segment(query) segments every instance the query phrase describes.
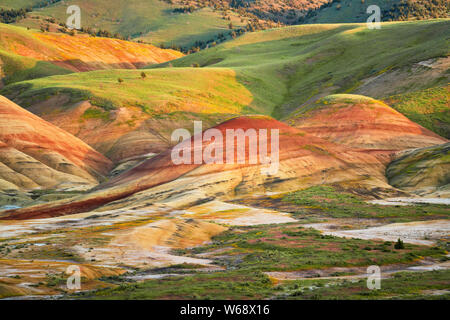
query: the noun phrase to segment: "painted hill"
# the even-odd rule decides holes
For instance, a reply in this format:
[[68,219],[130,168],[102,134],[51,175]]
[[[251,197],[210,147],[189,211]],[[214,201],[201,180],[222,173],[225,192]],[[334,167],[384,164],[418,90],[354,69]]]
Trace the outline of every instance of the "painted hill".
[[450,142],[445,144],[401,152],[397,155],[395,160],[387,166],[386,174],[391,185],[408,191],[423,195],[435,195],[446,197],[450,197]]
[[[56,76],[24,82],[5,88],[5,94],[30,111],[81,139],[116,162],[128,158],[144,154],[161,152],[171,146],[170,135],[175,128],[191,126],[192,120],[203,120],[205,125],[212,126],[244,111],[253,97],[237,79],[234,71],[227,69],[168,68],[166,69],[145,70],[146,78],[142,79],[140,70],[119,70],[76,73],[65,76]],[[118,83],[118,78],[122,79],[123,83]]]
[[84,185],[85,186],[93,186],[108,172],[111,166],[111,162],[103,156],[78,139],[27,111],[0,95],[0,190],[27,190],[39,188],[54,188],[54,189]]
[[96,70],[117,68],[134,69],[153,63],[159,63],[181,57],[182,53],[172,50],[165,50],[149,45],[108,38],[94,37],[83,35],[72,36],[58,33],[44,33],[4,24],[0,24],[0,75],[6,84],[13,82],[57,74],[64,74],[72,72],[80,72]]
[[[139,70],[109,70],[56,76],[21,82],[4,87],[1,93],[27,109],[80,138],[116,162],[136,155],[159,152],[170,146],[169,139],[170,132],[194,119],[203,120],[210,126],[217,124],[233,115],[244,114],[270,114],[282,119],[301,106],[310,104],[329,94],[346,92],[362,94],[380,99],[394,97],[399,100],[406,95],[416,92],[436,88],[445,88],[448,77],[447,45],[444,39],[449,32],[449,20],[387,23],[379,30],[369,30],[363,25],[354,24],[336,25],[308,25],[282,28],[246,34],[234,40],[195,54],[155,66],[145,71],[147,77],[143,80]],[[429,129],[436,129],[433,112],[428,111],[413,119]],[[429,105],[429,109],[440,110],[442,103]],[[401,113],[406,109],[397,104],[393,104]],[[437,101],[432,95],[427,101]],[[440,102],[446,95],[439,94]],[[95,128],[100,134],[91,134]]]
[[[254,194],[275,191],[286,191],[326,183],[344,182],[375,187],[389,187],[384,176],[385,164],[374,156],[365,152],[334,144],[310,135],[268,117],[254,116],[234,118],[215,127],[225,136],[227,129],[279,129],[279,170],[268,175],[262,174],[261,169],[267,166],[260,163],[249,165],[249,145],[245,152],[246,164],[208,164],[204,163],[175,165],[171,159],[171,148],[160,154],[127,171],[98,187],[96,191],[72,199],[6,212],[1,216],[6,219],[19,219],[42,218],[90,211],[109,204],[106,208],[146,205],[157,203],[165,203],[175,207],[184,208],[215,199],[229,200]],[[188,145],[190,139],[180,143],[187,147],[191,154],[195,151],[194,144]],[[201,150],[205,150],[210,143],[204,141]],[[271,148],[271,139],[267,148]]]
[[340,144],[355,148],[378,150],[400,150],[423,147],[443,143],[447,140],[413,122],[384,103],[364,96],[344,94],[338,94],[325,97],[317,101],[313,105],[301,107],[289,117],[288,124],[318,137]]

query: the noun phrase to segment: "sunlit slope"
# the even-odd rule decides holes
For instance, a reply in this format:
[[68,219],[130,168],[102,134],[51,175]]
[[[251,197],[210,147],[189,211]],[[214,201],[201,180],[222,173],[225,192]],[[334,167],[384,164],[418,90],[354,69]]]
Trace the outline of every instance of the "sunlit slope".
[[[282,118],[306,102],[310,102],[332,93],[360,93],[376,98],[382,98],[392,95],[421,90],[448,83],[447,67],[448,43],[446,39],[450,34],[450,19],[410,22],[383,23],[380,30],[368,30],[365,24],[303,25],[246,34],[235,40],[171,62],[173,66],[189,66],[195,64],[206,67],[226,67],[235,70],[238,77],[254,96],[252,105],[262,105],[273,110],[273,115]],[[428,65],[417,63],[433,59]],[[409,77],[415,81],[408,81]]]
[[[192,129],[192,120],[204,120],[204,126],[217,124],[233,115],[255,111],[246,109],[253,99],[252,94],[237,80],[234,70],[217,68],[206,69],[192,68],[169,68],[165,69],[145,70],[145,79],[138,70],[121,70],[99,71],[49,77],[23,82],[6,87],[3,91],[6,95],[36,114],[80,138],[115,161],[141,154],[162,151],[171,145],[170,137],[173,130],[180,127]],[[264,113],[265,109],[257,112]]]
[[[61,21],[65,22],[68,16],[66,10],[69,5],[78,5],[81,9],[82,26],[107,30],[113,33],[119,32],[122,36],[140,39],[156,44],[163,43],[167,45],[175,44],[179,46],[191,46],[198,40],[208,40],[220,33],[229,31],[228,26],[231,21],[234,27],[244,26],[247,22],[242,22],[235,13],[229,12],[230,20],[223,19],[221,13],[210,8],[205,8],[189,13],[174,13],[173,9],[187,6],[179,4],[170,4],[166,1],[156,0],[69,0],[33,11],[33,15],[48,16],[54,17]],[[34,21],[21,21],[19,24],[25,25]]]
[[[250,33],[221,45],[147,69],[143,79],[140,71],[114,70],[56,76],[21,82],[8,86],[2,90],[3,94],[34,113],[76,135],[115,161],[147,152],[159,152],[170,146],[170,133],[174,128],[191,127],[193,119],[209,120],[206,125],[210,126],[227,119],[230,115],[254,113],[272,115],[284,120],[295,110],[299,110],[327,95],[338,93],[356,93],[382,100],[395,96],[397,100],[408,94],[445,86],[448,80],[448,47],[445,39],[449,34],[450,20],[385,23],[380,30],[368,30],[364,24],[324,25],[304,25]],[[425,125],[433,115],[433,111],[411,119],[432,130],[433,126]],[[394,108],[408,116],[412,114],[405,111],[393,104]],[[441,104],[431,104],[430,109],[441,108]],[[210,115],[218,115],[213,120]]]
[[[362,150],[358,150],[335,144],[311,135],[268,117],[262,116],[242,116],[222,123],[215,127],[225,136],[228,129],[254,129],[261,135],[260,129],[272,129],[279,130],[279,156],[278,169],[268,175],[263,173],[267,165],[259,163],[249,164],[250,150],[244,153],[245,164],[222,161],[224,163],[194,163],[174,164],[171,157],[172,149],[168,149],[163,152],[101,185],[90,193],[65,200],[2,213],[0,219],[25,219],[44,218],[91,211],[109,204],[113,208],[164,203],[176,208],[186,208],[216,199],[221,200],[230,200],[255,194],[269,192],[285,192],[309,186],[327,183],[353,183],[359,186],[389,188],[384,175],[385,161]],[[236,145],[227,148],[226,144],[215,144],[219,154],[225,155],[225,150],[232,150],[236,156],[238,150]],[[196,148],[190,140],[185,140],[181,143],[192,156]],[[272,138],[258,136],[272,148]],[[205,151],[211,143],[204,140],[201,151]]]
[[23,80],[58,74],[66,74],[72,72],[119,68],[134,69],[152,63],[160,63],[183,56],[179,51],[165,50],[149,45],[107,38],[81,36],[72,36],[64,34],[48,33],[43,33],[36,31],[4,24],[0,24],[0,76],[6,84]]

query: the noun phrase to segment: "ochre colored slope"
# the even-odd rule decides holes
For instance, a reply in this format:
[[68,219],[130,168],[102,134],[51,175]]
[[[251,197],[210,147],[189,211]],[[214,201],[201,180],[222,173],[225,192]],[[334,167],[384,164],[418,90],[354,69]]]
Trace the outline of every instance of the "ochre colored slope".
[[196,246],[210,240],[210,238],[219,234],[228,228],[220,225],[199,220],[189,219],[190,220],[172,219],[170,220],[163,220],[157,221],[151,224],[136,228],[131,231],[120,236],[116,241],[126,245],[145,249],[151,251],[157,246],[164,246],[174,248],[184,248]]
[[[92,193],[68,200],[6,212],[2,215],[2,219],[19,219],[42,218],[90,211],[119,199],[122,206],[163,201],[177,207],[184,207],[196,204],[199,200],[212,198],[229,199],[260,192],[276,191],[283,192],[323,183],[357,181],[375,186],[387,186],[384,176],[385,164],[377,158],[369,154],[331,143],[305,133],[268,117],[256,116],[234,118],[215,127],[225,135],[227,129],[268,129],[279,129],[279,171],[270,175],[261,174],[262,164],[248,164],[248,143],[245,154],[246,164],[187,164],[175,165],[171,160],[171,150],[166,151],[100,186]],[[202,151],[210,143],[204,141]],[[271,147],[271,141],[268,141],[268,151]],[[181,144],[187,144],[190,140],[186,140]],[[191,145],[191,154],[195,148]]]
[[177,51],[161,49],[151,45],[143,44],[115,39],[110,38],[92,37],[85,35],[80,35],[72,36],[64,34],[54,33],[42,33],[34,31],[2,24],[0,24],[0,50],[21,56],[35,59],[39,61],[47,61],[64,68],[77,72],[105,69],[122,68],[133,69],[144,66],[148,64],[164,62],[181,57],[183,54]]
[[60,66],[76,71],[86,71],[115,68],[132,69],[142,67],[150,63],[161,63],[181,57],[183,54],[173,50],[165,49],[161,49],[151,45],[137,43],[115,39],[83,36],[71,36],[55,34],[45,34],[35,33],[35,38],[50,48],[50,50],[42,52],[38,51],[28,52],[28,50],[15,52],[21,55],[31,56],[41,60],[51,61]]
[[382,102],[363,96],[342,94],[338,94],[323,98],[313,105],[304,107],[298,110],[291,115],[288,122],[293,126],[318,137],[340,144],[355,148],[378,150],[401,150],[428,146],[443,143],[447,140],[411,121],[403,115]]
[[0,178],[13,184],[19,188],[28,189],[37,187],[52,188],[62,184],[76,183],[93,184],[97,183],[97,179],[106,174],[111,167],[112,162],[77,138],[23,109],[1,95],[0,97]]

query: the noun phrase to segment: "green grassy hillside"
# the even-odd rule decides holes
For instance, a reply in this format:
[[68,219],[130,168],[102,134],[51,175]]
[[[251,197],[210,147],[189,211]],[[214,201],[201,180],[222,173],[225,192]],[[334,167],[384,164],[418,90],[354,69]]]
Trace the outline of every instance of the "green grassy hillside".
[[[208,69],[180,68],[173,68],[169,69],[158,69],[146,71],[146,78],[142,79],[140,70],[113,70],[76,73],[60,76],[54,76],[21,82],[15,85],[8,86],[1,92],[21,102],[24,107],[43,101],[54,95],[65,94],[71,96],[70,103],[89,99],[93,104],[101,107],[107,111],[111,111],[120,107],[138,107],[151,114],[165,114],[178,111],[186,111],[210,113],[242,113],[251,102],[252,97],[249,91],[241,84],[236,79],[234,71],[227,69],[212,68]],[[119,84],[119,78],[124,82]],[[265,110],[259,110],[262,114]]]
[[48,32],[44,33],[7,24],[0,23],[0,81],[7,85],[15,82],[55,75],[68,74],[74,71],[84,71],[101,69],[126,68],[134,68],[151,63],[167,61],[183,55],[173,50],[165,50],[149,45],[114,39],[98,37],[89,37],[85,35],[67,35],[59,33]]
[[[147,80],[141,81],[138,71],[112,71],[65,75],[28,81],[7,87],[1,92],[27,108],[36,102],[32,99],[46,99],[61,93],[62,88],[67,91],[76,92],[75,96],[90,96],[102,100],[102,104],[117,106],[144,106],[153,112],[205,110],[211,108],[210,112],[270,114],[282,119],[288,116],[292,111],[330,94],[339,93],[355,93],[366,85],[368,79],[398,72],[418,62],[448,56],[448,45],[445,39],[450,35],[450,19],[429,21],[384,23],[380,30],[369,30],[362,24],[306,25],[281,28],[246,34],[234,40],[183,58],[150,67]],[[445,70],[425,77],[411,84],[406,84],[393,77],[379,85],[375,94],[368,95],[381,100],[395,94],[396,101],[402,101],[415,92],[448,84],[448,75]],[[434,112],[424,112],[421,117],[413,117],[414,105],[402,106],[397,103],[397,108],[425,127]],[[436,108],[437,114],[442,106],[442,101],[429,107]],[[414,71],[416,76],[429,69],[425,68]],[[430,90],[442,96],[441,90]],[[118,82],[118,78],[124,78],[122,86]],[[162,107],[173,104],[177,107]],[[207,88],[215,88],[214,92]]]
[[366,0],[368,1],[360,0],[343,0],[339,1],[335,1],[328,6],[325,6],[317,10],[312,12],[304,19],[303,23],[349,23],[366,22],[368,17],[371,15],[366,12],[368,5],[377,5],[380,7],[381,11],[390,9],[394,4],[400,3],[400,0]]
[[401,21],[440,18],[447,18],[449,15],[449,3],[445,0],[435,0],[431,1],[427,0],[335,0],[330,3],[318,9],[310,11],[304,18],[300,19],[300,23],[349,23],[366,22],[368,18],[373,12],[367,14],[367,8],[371,5],[376,5],[380,7],[381,21]]
[[33,7],[43,2],[43,0],[2,0],[0,3],[0,9],[19,9],[24,8]]
[[[179,5],[172,5],[160,0],[117,0],[113,1],[107,0],[70,0],[61,2],[33,11],[32,15],[46,17],[50,16],[56,18],[60,21],[65,22],[68,16],[65,11],[70,4],[78,5],[81,9],[82,27],[98,28],[138,40],[143,40],[157,45],[162,44],[169,46],[173,44],[179,46],[190,47],[197,41],[207,41],[221,33],[230,31],[228,27],[231,21],[235,28],[246,25],[247,20],[242,22],[238,15],[229,11],[230,21],[223,18],[221,13],[210,8],[205,8],[189,13],[174,13],[173,10],[183,6]],[[18,24],[25,25],[34,21],[24,21]]]
[[60,74],[69,74],[71,71],[55,65],[50,62],[45,61],[41,61],[31,58],[20,56],[0,49],[0,62],[3,66],[0,69],[0,79],[3,78],[4,85],[25,80],[43,77]]
[[199,42],[217,41],[220,33],[228,34],[230,21],[234,29],[243,27],[249,24],[261,26],[275,25],[279,22],[289,25],[319,23],[346,23],[365,22],[370,15],[366,11],[369,5],[378,5],[381,9],[383,21],[390,21],[441,18],[448,17],[448,3],[444,0],[405,0],[285,0],[246,1],[244,6],[241,1],[227,0],[222,1],[210,0],[119,0],[112,1],[102,0],[20,0],[16,1],[5,0],[0,4],[0,8],[13,9],[33,7],[33,12],[27,16],[40,17],[42,19],[24,19],[17,21],[19,25],[37,28],[46,23],[45,18],[56,18],[59,23],[67,20],[66,8],[73,4],[80,6],[82,11],[82,27],[106,30],[110,33],[145,41],[155,44],[174,45],[186,48],[197,47]]
[[[303,104],[333,93],[352,93],[361,88],[367,79],[410,67],[415,63],[429,59],[447,56],[449,52],[446,40],[450,33],[450,19],[428,21],[383,23],[381,30],[368,30],[364,24],[305,25],[275,29],[247,34],[235,40],[171,62],[176,67],[195,65],[206,67],[225,67],[235,70],[239,80],[255,95],[252,104],[258,110],[264,105],[265,109],[272,110],[275,117],[282,118]],[[386,90],[398,94],[421,90],[448,83],[448,74],[444,72],[422,79],[406,86],[395,78],[383,84]],[[382,88],[373,97],[379,99],[387,96]],[[153,67],[166,67],[166,63]]]
[[423,90],[413,92],[402,95],[397,95],[389,97],[387,101],[393,108],[402,113],[412,120],[448,139],[450,139],[450,107],[449,109],[450,99],[449,86],[444,86],[442,87],[435,87]]
[[208,69],[190,68],[169,68],[165,69],[146,70],[144,77],[141,70],[113,70],[78,73],[36,79],[6,86],[1,92],[32,112],[78,137],[113,160],[118,161],[138,155],[162,151],[171,145],[171,133],[178,128],[192,129],[192,120],[202,120],[205,129],[242,113],[266,113],[266,110],[249,110],[252,98],[251,93],[237,80],[234,70],[215,68]]

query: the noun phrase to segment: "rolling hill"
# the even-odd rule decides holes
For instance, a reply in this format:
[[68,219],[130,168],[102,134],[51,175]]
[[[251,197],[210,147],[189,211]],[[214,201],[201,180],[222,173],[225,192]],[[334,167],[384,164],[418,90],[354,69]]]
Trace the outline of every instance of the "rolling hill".
[[223,11],[208,7],[199,8],[191,12],[175,12],[176,9],[188,7],[187,5],[177,4],[170,4],[166,1],[156,0],[117,0],[113,1],[101,0],[83,0],[79,1],[69,0],[63,2],[59,2],[41,9],[35,9],[29,16],[38,17],[42,19],[25,19],[16,24],[23,26],[29,26],[38,29],[40,24],[46,23],[45,19],[51,16],[59,21],[65,22],[68,16],[65,11],[69,5],[77,5],[81,8],[82,16],[82,27],[106,30],[112,33],[118,33],[127,39],[142,40],[157,45],[164,44],[168,46],[175,45],[185,47],[191,47],[198,41],[205,41],[216,38],[221,33],[228,33],[230,21],[235,28],[246,26],[249,18],[240,17],[237,13],[229,11],[224,16]]
[[[174,129],[182,127],[192,128],[192,120],[201,120],[210,126],[217,124],[233,115],[242,113],[252,99],[251,93],[236,79],[235,71],[227,69],[169,68],[165,69],[146,70],[146,79],[141,78],[141,71],[133,70],[118,70],[77,73],[66,76],[55,76],[19,83],[15,86],[5,87],[5,93],[19,103],[27,106],[29,110],[80,138],[113,160],[118,161],[141,154],[160,152],[171,146],[170,135]],[[122,79],[123,83],[118,83],[118,78]]]
[[1,5],[0,3],[0,8],[5,9],[18,9],[30,7],[34,7],[39,4],[43,2],[42,0],[2,0]]
[[67,74],[73,72],[120,68],[129,69],[135,69],[151,63],[159,63],[181,57],[182,53],[172,50],[165,50],[149,45],[107,38],[91,37],[84,35],[71,36],[67,34],[53,33],[44,33],[4,24],[0,24],[0,76],[5,84],[30,79],[59,74]]
[[364,96],[345,94],[337,94],[322,98],[311,105],[302,107],[288,118],[287,122],[292,126],[324,139],[351,147],[372,150],[401,150],[425,147],[446,142],[447,140],[413,122],[384,103]]
[[111,167],[110,161],[80,140],[18,106],[1,95],[0,98],[0,191],[24,191],[36,189],[58,189],[81,186],[85,188],[94,186],[107,174]]
[[[47,299],[149,299],[305,299],[352,298],[363,299],[448,298],[449,270],[434,270],[448,268],[449,200],[449,94],[449,19],[387,23],[379,30],[368,30],[365,24],[311,24],[253,32],[188,56],[137,43],[60,30],[56,20],[34,19],[32,15],[58,12],[74,1],[41,0],[42,10],[36,10],[20,23],[36,27],[48,21],[50,32],[0,25],[0,68],[5,84],[0,90],[0,298]],[[326,1],[282,0],[201,0],[82,1],[84,18],[94,27],[116,28],[142,39],[161,31],[168,36],[160,41],[193,41],[214,31],[216,18],[226,24],[250,13],[264,19],[280,18],[292,24],[306,7],[313,8]],[[384,280],[381,290],[370,291],[365,280],[368,266],[381,266]],[[72,293],[68,287],[69,269],[78,264],[82,277],[82,290]],[[174,130],[183,128],[196,135],[175,139]],[[203,130],[213,127],[215,133],[195,130],[201,120]],[[180,146],[185,162],[177,163],[173,155],[180,155]],[[224,9],[233,7],[233,13],[224,13]],[[20,0],[19,5],[36,2]],[[16,5],[8,0],[3,5]]]
[[[445,19],[413,22],[383,23],[381,30],[368,30],[365,25],[343,24],[305,25],[281,28],[246,34],[235,40],[171,62],[174,67],[184,67],[195,65],[211,68],[221,67],[233,69],[254,97],[250,106],[256,108],[263,106],[277,118],[284,118],[291,112],[304,104],[310,103],[330,94],[341,93],[356,93],[383,100],[391,96],[398,96],[434,87],[439,88],[446,87],[448,80],[448,46],[445,39],[449,36],[450,21]],[[424,125],[428,121],[425,114],[422,119],[414,118]],[[162,64],[153,67],[162,68],[168,64]]]
[[394,0],[375,0],[368,2],[361,0],[268,0],[263,1],[243,0],[135,0],[128,1],[122,0],[115,1],[97,0],[66,1],[51,0],[23,0],[17,1],[5,0],[0,7],[6,9],[33,8],[33,12],[28,14],[28,18],[17,20],[17,24],[38,29],[53,19],[64,23],[67,17],[66,8],[73,4],[80,6],[83,14],[83,28],[100,29],[105,30],[113,34],[117,33],[126,38],[139,39],[159,45],[185,47],[204,47],[199,43],[222,41],[220,34],[230,39],[229,30],[230,21],[234,30],[244,28],[248,30],[270,27],[280,23],[288,25],[319,23],[344,23],[365,22],[369,16],[366,10],[369,5],[380,5],[382,21],[390,21],[441,18],[448,18],[448,3],[444,0],[410,0],[406,1]]
[[[249,152],[245,152],[245,164],[234,163],[214,164],[174,164],[171,159],[172,148],[167,150],[101,185],[91,192],[74,198],[2,213],[0,217],[4,219],[30,219],[51,217],[90,211],[106,205],[105,209],[131,206],[135,208],[151,203],[166,203],[175,208],[185,208],[215,199],[230,200],[254,194],[275,191],[279,192],[326,183],[344,182],[373,187],[390,188],[384,176],[385,158],[362,151],[335,144],[307,134],[300,130],[288,126],[269,117],[259,116],[245,116],[229,120],[215,127],[225,136],[227,129],[279,129],[279,171],[265,176],[261,170],[266,164],[249,164]],[[192,144],[188,149],[193,153],[196,147]],[[203,142],[202,151],[208,146],[209,142]],[[236,156],[237,145],[233,147]],[[220,149],[227,146],[216,145]],[[189,140],[180,143],[184,146]],[[272,143],[269,139],[268,146]]]
[[[157,153],[170,146],[169,135],[174,128],[190,127],[189,122],[195,119],[206,120],[205,126],[211,126],[238,114],[261,114],[272,115],[279,119],[286,119],[294,110],[298,110],[330,94],[353,93],[388,101],[399,111],[425,127],[447,137],[446,125],[435,121],[436,117],[444,124],[449,111],[446,107],[448,74],[448,49],[445,38],[449,33],[449,19],[417,22],[385,23],[381,30],[369,30],[359,24],[329,25],[306,25],[268,30],[248,34],[210,49],[151,67],[145,71],[145,79],[138,70],[107,70],[54,76],[19,82],[6,86],[1,93],[27,109],[80,138],[116,162],[141,154]],[[427,110],[422,112],[415,105],[411,97],[420,92],[426,92]],[[101,135],[91,133],[94,129],[100,131]]]

